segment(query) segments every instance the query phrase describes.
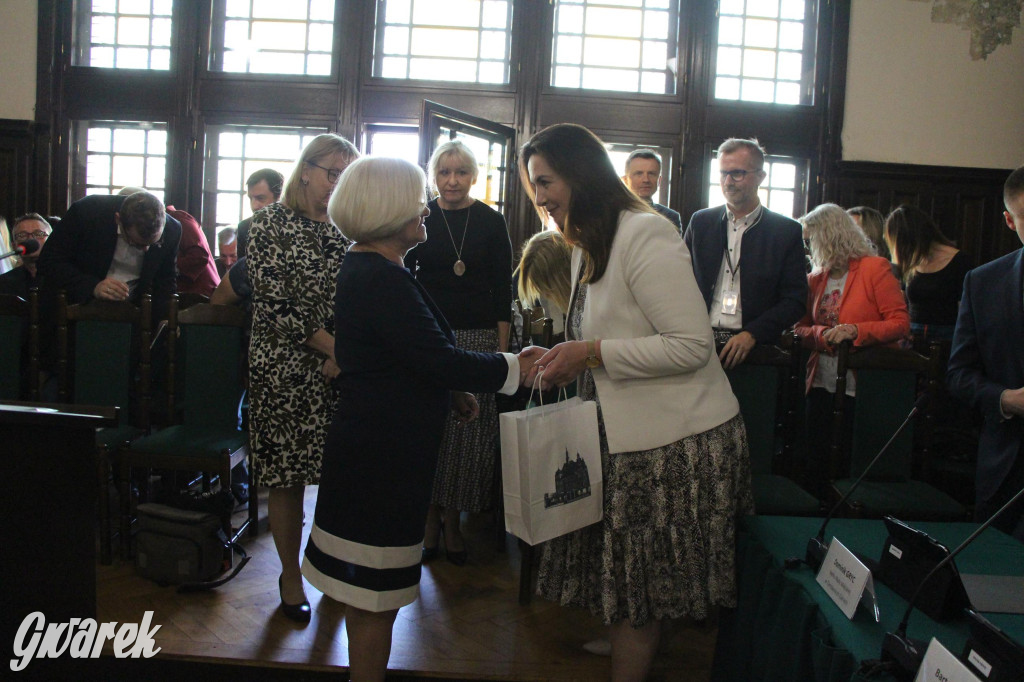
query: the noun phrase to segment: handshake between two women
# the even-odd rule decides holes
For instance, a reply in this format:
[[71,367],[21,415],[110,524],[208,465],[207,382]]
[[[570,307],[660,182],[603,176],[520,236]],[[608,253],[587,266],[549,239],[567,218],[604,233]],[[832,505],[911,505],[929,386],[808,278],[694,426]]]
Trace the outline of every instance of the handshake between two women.
[[587,341],[565,341],[549,349],[538,346],[527,346],[518,355],[520,366],[520,383],[524,386],[532,386],[539,375],[541,391],[564,387],[573,382],[587,367],[587,359],[590,355]]
[[[521,386],[532,387],[539,377],[539,388],[544,391],[566,386],[577,378],[586,368],[586,360],[589,354],[586,341],[569,341],[558,344],[550,349],[537,346],[527,346],[516,356],[519,363],[519,382]],[[475,397],[472,393],[453,391],[451,395],[451,408],[460,422],[467,423],[473,421],[479,414],[479,406]]]

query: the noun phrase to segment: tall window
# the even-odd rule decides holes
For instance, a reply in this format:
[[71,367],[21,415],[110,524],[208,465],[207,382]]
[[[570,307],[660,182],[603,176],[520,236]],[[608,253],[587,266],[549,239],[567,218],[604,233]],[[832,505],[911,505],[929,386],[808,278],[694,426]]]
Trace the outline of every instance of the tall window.
[[233,225],[252,214],[246,194],[245,181],[253,172],[262,168],[275,168],[287,178],[302,150],[314,136],[327,131],[314,129],[241,126],[212,126],[207,128],[207,137],[203,225],[212,219],[215,225]]
[[377,0],[377,10],[373,76],[386,78],[504,84],[509,82],[510,33],[512,22],[512,2],[508,0]]
[[784,104],[810,104],[812,96],[813,68],[813,29],[809,37],[806,30],[813,27],[813,22],[805,22],[809,9],[807,0],[719,0],[718,44],[714,96],[719,99],[750,101]]
[[551,84],[556,87],[608,90],[638,93],[674,94],[677,44],[677,3],[667,0],[557,0],[555,8],[554,39],[552,58]]
[[296,74],[323,76],[331,75],[335,0],[215,0],[211,35],[210,70],[240,73]]
[[151,192],[163,200],[165,184],[167,145],[167,125],[160,123],[135,122],[84,121],[77,124],[74,148],[74,174],[73,199],[92,194],[112,194],[124,187],[139,187]]
[[170,68],[172,21],[172,0],[79,0],[76,6],[76,30],[74,64],[82,66],[117,68],[166,70]]
[[[764,169],[767,175],[759,188],[758,195],[761,203],[771,210],[786,216],[797,217],[804,213],[804,203],[806,166],[800,160],[786,157],[774,157],[768,156],[765,161]],[[726,204],[719,181],[720,177],[719,168],[717,159],[711,159],[709,198],[707,206],[720,206]]]

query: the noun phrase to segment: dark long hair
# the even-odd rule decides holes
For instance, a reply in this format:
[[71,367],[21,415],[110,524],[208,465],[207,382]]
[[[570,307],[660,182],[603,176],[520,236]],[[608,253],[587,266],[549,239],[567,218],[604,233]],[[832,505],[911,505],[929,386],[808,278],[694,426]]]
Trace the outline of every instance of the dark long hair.
[[928,214],[918,208],[908,205],[901,205],[890,213],[885,222],[885,240],[901,271],[903,282],[907,283],[915,276],[917,268],[928,254],[935,244],[954,246],[956,245],[943,234]]
[[531,199],[535,201],[535,194],[529,180],[528,161],[535,155],[541,156],[551,168],[570,188],[571,196],[562,233],[569,243],[579,245],[587,255],[582,282],[598,282],[607,268],[611,246],[617,230],[620,211],[626,210],[649,212],[653,209],[627,189],[616,172],[605,147],[599,138],[586,128],[575,124],[556,124],[537,133],[521,147],[519,162],[520,177]]

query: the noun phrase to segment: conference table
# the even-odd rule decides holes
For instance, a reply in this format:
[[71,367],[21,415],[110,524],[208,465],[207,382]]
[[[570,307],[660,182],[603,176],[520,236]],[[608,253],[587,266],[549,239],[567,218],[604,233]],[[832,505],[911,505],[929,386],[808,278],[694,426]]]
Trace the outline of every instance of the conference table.
[[[882,670],[869,670],[870,661],[880,658],[883,635],[896,629],[907,607],[907,601],[883,584],[874,583],[881,619],[879,623],[861,606],[850,621],[816,581],[815,573],[806,563],[787,569],[786,559],[804,556],[808,539],[816,535],[823,519],[802,517],[753,516],[743,521],[737,543],[738,605],[722,612],[711,680],[722,681],[791,680],[801,682],[827,682],[896,679]],[[1024,575],[1024,543],[989,527],[955,559],[961,574],[1002,575]],[[826,530],[825,541],[835,536],[853,553],[878,561],[888,534],[882,520],[833,519]],[[933,636],[959,657],[970,634],[968,622],[963,618],[938,623],[916,609],[909,618],[908,636],[928,642]],[[976,523],[911,523],[953,550],[978,527]],[[1024,642],[1024,615],[981,612],[983,616],[1017,642]]]

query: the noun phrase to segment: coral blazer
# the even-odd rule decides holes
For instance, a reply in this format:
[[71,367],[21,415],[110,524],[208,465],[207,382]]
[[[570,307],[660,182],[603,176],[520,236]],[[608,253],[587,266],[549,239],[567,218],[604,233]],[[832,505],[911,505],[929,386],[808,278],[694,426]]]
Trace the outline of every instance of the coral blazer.
[[[905,299],[899,283],[892,273],[890,261],[880,257],[868,256],[858,259],[851,259],[846,283],[840,299],[839,324],[855,324],[859,333],[853,343],[854,347],[883,344],[894,344],[910,334],[910,319]],[[828,270],[817,270],[808,275],[809,286],[807,312],[794,328],[803,346],[813,350],[807,365],[806,391],[810,391],[816,374],[820,352],[834,353],[836,349],[823,340],[822,335],[829,327],[815,322],[814,318],[828,282]]]

